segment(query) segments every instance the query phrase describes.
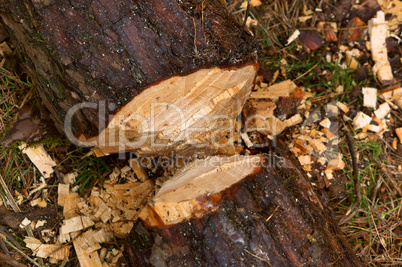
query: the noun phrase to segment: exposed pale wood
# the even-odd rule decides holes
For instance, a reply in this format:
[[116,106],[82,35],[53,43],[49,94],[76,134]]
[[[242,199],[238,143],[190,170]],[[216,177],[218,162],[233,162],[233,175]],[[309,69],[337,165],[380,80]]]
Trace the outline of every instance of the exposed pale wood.
[[148,154],[153,150],[155,154],[162,153],[170,153],[180,144],[181,149],[186,146],[208,142],[211,135],[217,134],[229,123],[237,117],[251,90],[256,73],[256,65],[252,64],[237,69],[229,70],[217,68],[200,70],[187,76],[176,76],[151,87],[140,94],[122,108],[113,118],[106,129],[102,131],[98,137],[87,139],[82,135],[79,140],[96,146],[95,151],[97,155],[106,155],[112,153],[137,150],[140,155],[142,150]]
[[150,204],[141,212],[140,217],[150,225],[156,226],[176,224],[184,220],[188,220],[195,217],[201,217],[207,212],[212,211],[217,208],[213,203],[203,204],[203,199],[208,197],[213,198],[214,195],[237,183],[245,177],[255,172],[259,165],[261,160],[261,155],[256,156],[209,157],[207,160],[197,160],[192,163],[166,182],[160,189]]

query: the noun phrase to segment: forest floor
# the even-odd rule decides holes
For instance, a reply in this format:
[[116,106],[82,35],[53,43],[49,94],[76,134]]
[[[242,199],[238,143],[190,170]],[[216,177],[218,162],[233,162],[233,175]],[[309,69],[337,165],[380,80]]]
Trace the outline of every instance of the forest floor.
[[[397,0],[336,1],[332,0],[310,1],[288,0],[251,0],[249,12],[246,1],[228,0],[228,9],[242,23],[247,13],[248,19],[245,25],[259,43],[261,68],[254,93],[269,91],[271,86],[280,84],[297,88],[290,95],[275,99],[249,99],[244,112],[258,105],[271,108],[272,115],[282,121],[290,119],[293,123],[268,136],[284,140],[308,174],[310,181],[323,202],[331,209],[343,232],[358,256],[370,266],[402,265],[402,91],[401,87],[402,75],[402,3]],[[140,196],[143,201],[133,208],[115,206],[120,190],[132,190],[118,185],[129,183],[144,186],[148,177],[169,176],[174,170],[153,168],[151,158],[148,168],[143,169],[136,167],[129,155],[114,155],[98,158],[91,154],[90,149],[77,147],[54,130],[37,94],[35,84],[19,69],[17,59],[13,57],[13,45],[0,33],[0,82],[1,86],[0,111],[0,140],[4,140],[0,148],[0,181],[1,187],[0,232],[0,262],[9,261],[10,266],[40,265],[53,263],[57,266],[78,266],[79,258],[70,247],[79,245],[72,240],[62,246],[55,243],[60,239],[59,230],[62,225],[67,225],[66,205],[78,205],[83,212],[82,216],[99,216],[102,204],[108,204],[115,219],[120,216],[126,220],[110,223],[95,223],[95,229],[105,229],[103,234],[114,233],[113,241],[103,242],[94,252],[109,266],[120,266],[122,260],[122,244],[149,193]],[[373,60],[376,48],[370,35],[372,28],[386,26],[389,32],[374,39],[385,39],[385,58]],[[22,140],[44,147],[29,157],[21,151],[22,142],[14,140]],[[258,143],[264,133],[248,132],[243,144],[246,149]],[[50,159],[56,165],[51,175],[39,172],[38,165]],[[384,60],[390,67],[392,79],[374,67],[379,60]],[[385,22],[369,27],[370,21],[381,16],[378,11],[385,12]],[[58,252],[40,256],[38,246]],[[27,123],[15,128],[16,122],[27,118]],[[109,202],[102,197],[103,188],[108,194]]]

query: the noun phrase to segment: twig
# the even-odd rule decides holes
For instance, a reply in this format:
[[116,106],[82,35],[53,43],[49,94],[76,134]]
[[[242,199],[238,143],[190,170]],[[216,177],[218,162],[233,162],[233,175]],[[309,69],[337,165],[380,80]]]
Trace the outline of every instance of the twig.
[[41,265],[32,259],[22,251],[15,246],[14,245],[14,244],[10,242],[4,237],[3,238],[4,242],[6,243],[15,250],[22,256],[28,260],[36,266],[41,267]]
[[344,216],[339,222],[338,224],[341,225],[347,221],[352,217],[354,216],[356,207],[360,203],[361,199],[360,189],[359,176],[358,168],[355,150],[354,147],[352,138],[348,131],[347,133],[346,131],[346,136],[352,160],[353,170],[354,182],[354,186],[355,200],[353,204],[349,210],[348,210]]
[[7,263],[9,265],[16,267],[28,267],[27,265],[20,263],[11,257],[7,255],[0,252],[0,260],[2,260],[2,261]]
[[356,200],[355,198],[355,203],[359,203],[361,200],[360,187],[359,178],[359,174],[357,162],[356,155],[354,147],[353,142],[351,135],[347,132],[346,131],[346,135],[350,152],[352,160],[353,168],[354,183],[355,189],[355,194]]

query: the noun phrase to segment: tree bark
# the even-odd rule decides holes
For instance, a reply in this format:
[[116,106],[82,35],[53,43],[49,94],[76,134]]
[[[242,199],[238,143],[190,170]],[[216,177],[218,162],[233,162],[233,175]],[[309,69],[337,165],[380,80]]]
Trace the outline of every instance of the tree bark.
[[[240,113],[241,107],[251,89],[258,65],[256,61],[256,45],[250,34],[244,30],[230,17],[221,1],[202,0],[149,0],[143,1],[121,0],[82,0],[66,1],[58,0],[18,1],[0,0],[0,14],[1,20],[21,54],[25,66],[35,83],[44,102],[53,115],[59,128],[78,138],[77,143],[100,147],[99,154],[118,153],[120,144],[127,150],[135,150],[146,147],[145,151],[162,153],[149,148],[150,137],[165,145],[164,151],[170,151],[188,139],[203,139],[199,135],[217,129],[219,125],[212,125],[209,129],[190,134],[186,137],[179,137],[178,132],[183,130],[182,126],[205,128],[205,121],[192,119],[198,116],[209,118],[213,115],[224,115],[234,119]],[[166,106],[155,108],[155,125],[148,126],[153,123],[149,110],[155,102],[176,105],[170,109]],[[140,140],[146,134],[145,141],[128,147],[126,143]],[[179,116],[176,109],[183,113],[182,122],[174,119]],[[86,103],[73,113],[74,105]],[[65,123],[67,116],[72,115],[71,123]],[[145,120],[138,122],[133,113]],[[228,98],[238,99],[240,104],[236,103]],[[204,77],[208,77],[203,83],[197,84]],[[205,106],[209,106],[211,110],[205,110]],[[200,94],[208,99],[201,99]],[[179,100],[174,97],[182,95]]]
[[[195,200],[205,211],[201,216],[199,207],[190,220],[188,215],[181,223],[169,224],[165,219],[166,214],[158,210],[157,200],[152,201],[146,208],[142,215],[143,221],[137,222],[125,245],[125,254],[130,266],[294,266],[363,266],[344,238],[330,212],[321,202],[308,183],[304,172],[296,160],[289,155],[287,149],[279,143],[274,155],[264,155],[260,164],[252,173],[237,183],[218,193],[200,196]],[[171,203],[164,207],[174,212],[170,207]],[[218,174],[224,175],[226,169]],[[186,186],[195,182],[190,180]],[[173,192],[180,192],[176,188]]]

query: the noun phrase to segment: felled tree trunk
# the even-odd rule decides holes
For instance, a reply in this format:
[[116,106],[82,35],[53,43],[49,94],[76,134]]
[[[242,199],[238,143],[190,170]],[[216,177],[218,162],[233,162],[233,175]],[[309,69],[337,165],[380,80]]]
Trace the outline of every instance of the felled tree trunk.
[[33,79],[44,102],[53,115],[59,128],[67,133],[68,137],[79,144],[97,147],[97,155],[120,152],[135,151],[144,154],[157,154],[181,151],[196,144],[208,144],[214,141],[223,142],[220,138],[226,134],[225,130],[238,115],[252,87],[258,66],[255,56],[255,44],[251,36],[229,17],[226,9],[220,0],[144,0],[140,1],[126,0],[75,0],[71,1],[57,0],[24,0],[18,1],[0,0],[0,14],[1,20],[21,54],[26,68]]
[[130,266],[309,266],[358,266],[362,265],[344,238],[339,228],[327,209],[323,206],[307,181],[304,172],[300,166],[288,153],[284,145],[279,145],[274,155],[241,156],[228,158],[211,158],[195,162],[164,184],[154,198],[146,207],[141,215],[142,221],[137,223],[125,245],[125,254]]

